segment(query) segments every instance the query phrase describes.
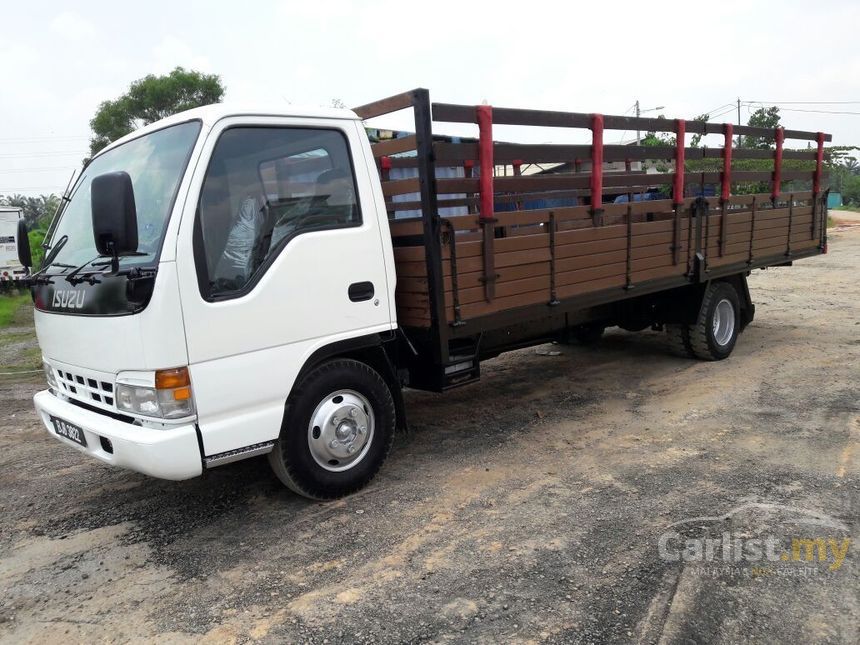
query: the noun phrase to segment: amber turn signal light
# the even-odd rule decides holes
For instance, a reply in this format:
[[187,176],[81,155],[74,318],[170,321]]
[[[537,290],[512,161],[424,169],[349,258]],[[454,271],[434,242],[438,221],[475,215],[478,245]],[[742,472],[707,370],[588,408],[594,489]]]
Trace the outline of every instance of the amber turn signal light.
[[171,369],[157,370],[155,374],[155,387],[159,390],[179,388],[190,386],[190,377],[187,367],[180,367]]

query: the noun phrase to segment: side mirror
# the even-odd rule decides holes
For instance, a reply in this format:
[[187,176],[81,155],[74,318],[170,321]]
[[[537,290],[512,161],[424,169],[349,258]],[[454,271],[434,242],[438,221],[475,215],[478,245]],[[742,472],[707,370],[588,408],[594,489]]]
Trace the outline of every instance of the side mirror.
[[124,171],[101,174],[93,179],[91,185],[91,206],[93,230],[96,248],[99,254],[107,256],[117,256],[136,252],[138,247],[138,230],[133,187],[130,176]]
[[32,256],[27,227],[24,219],[18,219],[17,233],[16,237],[18,260],[25,268],[30,269],[33,265]]

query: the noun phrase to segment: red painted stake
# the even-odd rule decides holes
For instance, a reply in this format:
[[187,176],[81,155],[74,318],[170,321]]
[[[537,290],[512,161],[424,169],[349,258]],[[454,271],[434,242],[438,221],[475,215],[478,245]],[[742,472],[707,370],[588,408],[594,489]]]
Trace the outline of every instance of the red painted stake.
[[685,136],[686,132],[685,120],[679,118],[676,122],[676,145],[675,168],[675,174],[673,188],[673,204],[678,205],[683,204],[684,194],[685,153]]
[[813,192],[816,197],[819,195],[823,168],[824,146],[825,136],[823,132],[818,132],[816,162],[816,167],[813,178]]
[[781,190],[781,178],[783,154],[784,132],[784,128],[778,127],[775,134],[776,147],[774,161],[774,168],[772,192],[772,200],[778,200]]
[[479,131],[479,143],[478,147],[480,175],[479,179],[480,201],[480,219],[492,219],[494,212],[494,190],[493,185],[494,163],[493,156],[492,107],[487,105],[476,106]]
[[721,201],[726,202],[729,198],[731,194],[731,171],[732,153],[733,131],[733,124],[729,123],[724,125],[724,131],[725,139],[723,156],[724,162],[722,177]]
[[603,166],[604,151],[603,142],[604,118],[602,114],[593,114],[591,123],[592,137],[592,162],[591,187],[591,204],[592,212],[596,213],[602,210]]

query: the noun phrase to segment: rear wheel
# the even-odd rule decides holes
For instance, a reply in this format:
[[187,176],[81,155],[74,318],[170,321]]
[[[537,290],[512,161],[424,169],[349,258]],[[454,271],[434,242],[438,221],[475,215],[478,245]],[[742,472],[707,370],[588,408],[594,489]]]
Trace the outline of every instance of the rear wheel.
[[704,360],[721,360],[727,358],[733,350],[741,327],[739,298],[733,286],[725,282],[712,282],[705,290],[695,324],[689,325],[667,325],[666,330],[671,345],[676,352]]
[[281,434],[269,456],[273,471],[284,484],[298,494],[315,499],[333,499],[355,492],[367,484],[381,468],[394,440],[395,412],[393,397],[384,379],[368,365],[351,359],[335,359],[316,367],[302,379],[291,396]]

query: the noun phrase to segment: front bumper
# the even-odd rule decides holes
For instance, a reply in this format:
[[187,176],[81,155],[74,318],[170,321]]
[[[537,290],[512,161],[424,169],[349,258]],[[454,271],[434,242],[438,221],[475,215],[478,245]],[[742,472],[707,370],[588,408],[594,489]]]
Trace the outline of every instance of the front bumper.
[[[192,423],[168,429],[152,429],[130,424],[105,415],[84,409],[61,399],[45,389],[34,396],[35,407],[48,432],[59,441],[108,464],[126,468],[161,479],[182,480],[202,475],[202,461],[195,427]],[[87,442],[86,447],[57,435],[50,419],[51,415],[82,428]],[[105,451],[101,438],[108,439],[113,452]]]

